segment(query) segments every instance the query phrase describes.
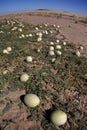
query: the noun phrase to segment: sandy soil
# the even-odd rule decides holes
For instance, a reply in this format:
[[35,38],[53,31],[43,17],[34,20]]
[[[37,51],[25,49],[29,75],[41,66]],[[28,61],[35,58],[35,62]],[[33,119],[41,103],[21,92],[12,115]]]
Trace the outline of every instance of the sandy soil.
[[[19,16],[16,16],[15,18],[20,20],[21,21],[26,23],[37,24],[47,23],[50,24],[60,25],[61,27],[62,34],[66,37],[69,42],[71,42],[84,45],[85,46],[87,46],[87,23],[85,24],[86,23],[81,23],[77,18],[73,18],[68,16],[64,16],[56,18],[56,17],[39,16],[32,16],[26,15],[22,16],[23,15]],[[77,20],[77,24],[76,22]]]

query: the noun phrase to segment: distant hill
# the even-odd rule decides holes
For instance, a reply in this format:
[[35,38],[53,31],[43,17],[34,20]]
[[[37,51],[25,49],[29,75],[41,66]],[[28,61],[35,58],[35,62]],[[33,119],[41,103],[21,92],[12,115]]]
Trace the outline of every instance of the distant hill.
[[52,17],[61,16],[66,16],[73,17],[82,18],[80,19],[85,18],[82,20],[87,19],[87,15],[80,14],[76,14],[66,11],[57,11],[59,10],[55,11],[57,10],[43,9],[37,9],[35,10],[28,10],[21,12],[15,12],[4,14],[0,14],[0,19],[7,17],[11,17],[11,18],[15,17],[19,15],[24,15],[22,16],[27,15],[40,16],[48,16]]
[[43,11],[51,11],[48,9],[38,9],[36,10]]

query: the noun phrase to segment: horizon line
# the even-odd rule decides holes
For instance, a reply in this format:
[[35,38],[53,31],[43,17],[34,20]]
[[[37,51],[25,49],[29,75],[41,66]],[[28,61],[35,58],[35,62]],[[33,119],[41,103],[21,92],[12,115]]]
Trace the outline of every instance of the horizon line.
[[47,11],[45,10],[50,11],[55,11],[56,13],[56,11],[61,13],[65,12],[66,13],[70,13],[74,15],[76,14],[79,15],[83,15],[87,16],[87,12],[86,14],[81,13],[77,13],[69,11],[68,11],[63,10],[65,11],[61,10],[48,9],[32,9],[28,10],[24,10],[12,11],[4,12],[0,13],[0,15],[6,15],[11,14],[22,13],[36,11]]

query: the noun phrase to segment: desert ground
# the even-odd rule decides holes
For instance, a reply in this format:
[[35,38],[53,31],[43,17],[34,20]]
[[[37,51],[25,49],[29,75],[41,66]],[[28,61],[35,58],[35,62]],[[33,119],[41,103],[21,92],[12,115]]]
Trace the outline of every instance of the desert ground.
[[[72,14],[68,12],[61,12],[42,10],[38,10],[36,11],[26,12],[0,15],[0,76],[0,130],[87,130],[87,16],[82,15]],[[67,113],[67,121],[64,125],[56,126],[51,122],[50,117],[51,112],[58,109],[59,109]],[[30,106],[25,105],[24,100],[24,96],[28,93],[33,93],[39,96],[40,100],[40,105],[34,108],[28,107]],[[28,73],[29,77],[28,81],[24,82],[20,81],[20,76],[24,73]],[[31,56],[33,60],[27,62],[26,56]],[[10,50],[6,51],[6,47],[10,47]],[[50,51],[53,52],[51,55]]]

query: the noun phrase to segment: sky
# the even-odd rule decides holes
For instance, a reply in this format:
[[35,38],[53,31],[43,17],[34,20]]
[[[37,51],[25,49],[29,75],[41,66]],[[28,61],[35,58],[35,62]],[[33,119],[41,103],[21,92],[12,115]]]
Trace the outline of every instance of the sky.
[[86,14],[87,16],[87,0],[0,0],[0,14],[4,14],[16,12],[29,11],[39,9],[47,9],[59,11],[65,11],[73,13],[82,14]]

